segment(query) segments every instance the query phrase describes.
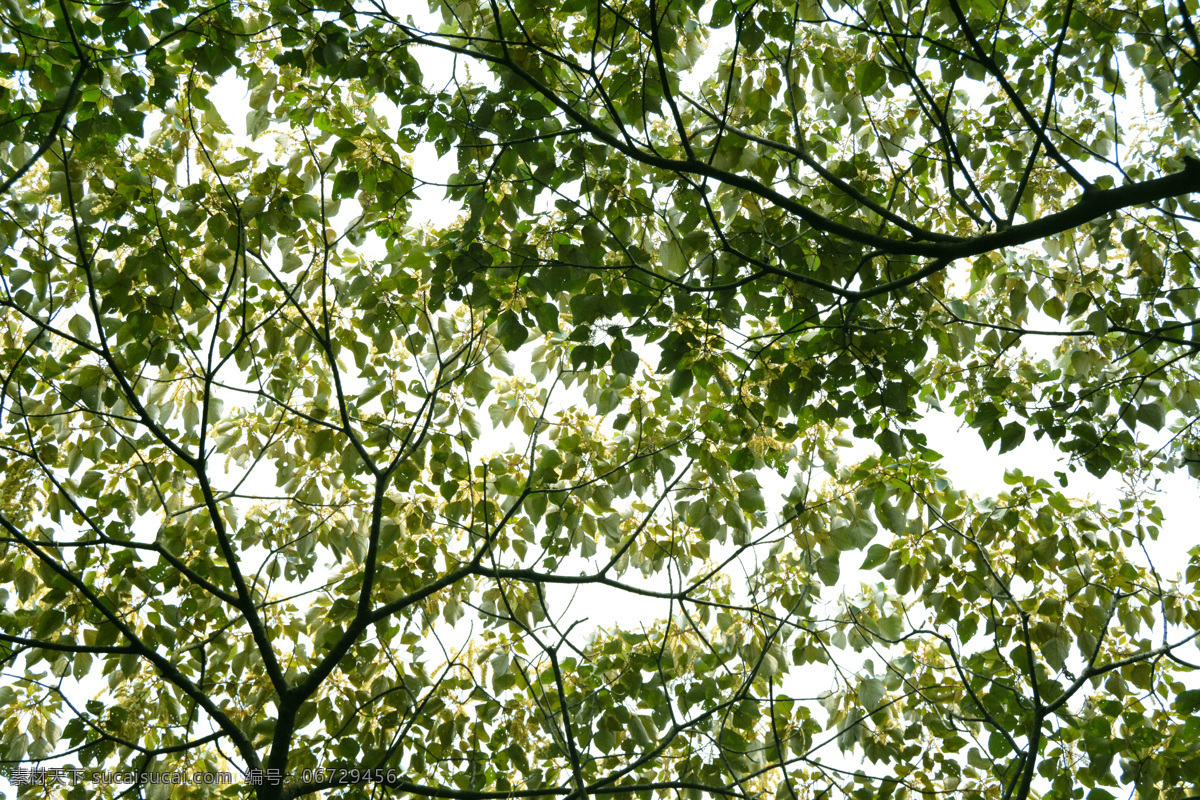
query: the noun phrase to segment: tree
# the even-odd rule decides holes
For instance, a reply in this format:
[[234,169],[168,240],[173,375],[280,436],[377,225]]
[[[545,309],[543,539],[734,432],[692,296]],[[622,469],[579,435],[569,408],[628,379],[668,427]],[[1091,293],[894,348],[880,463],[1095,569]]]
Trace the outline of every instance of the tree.
[[[8,767],[242,773],[230,786],[63,785],[60,796],[565,798],[620,797],[1087,799],[1181,800],[1200,782],[1196,637],[1200,634],[1200,548],[1176,576],[1158,571],[1147,551],[1164,521],[1149,489],[1165,470],[1200,472],[1196,214],[1199,35],[1186,3],[1090,2],[676,0],[433,3],[434,21],[376,0],[193,4],[179,0],[4,2],[2,39],[3,281],[0,756]],[[984,498],[958,489],[919,427],[938,408],[1002,453],[1037,438],[1069,460],[1009,473],[1007,492]],[[452,226],[408,225],[418,191],[437,190],[431,152],[457,159],[443,192],[464,211]],[[1076,470],[1126,475],[1128,490],[1102,502],[1078,497]],[[240,138],[215,87],[221,75],[245,82],[250,110]],[[632,624],[612,616],[623,601],[638,611]]]

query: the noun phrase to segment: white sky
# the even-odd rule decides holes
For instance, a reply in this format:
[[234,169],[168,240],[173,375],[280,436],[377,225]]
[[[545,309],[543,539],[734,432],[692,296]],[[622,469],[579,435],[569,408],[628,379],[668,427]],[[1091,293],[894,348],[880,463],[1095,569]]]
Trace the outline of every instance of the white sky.
[[[1030,440],[1004,456],[986,450],[973,430],[959,428],[960,422],[948,414],[932,412],[916,427],[928,437],[929,446],[945,455],[943,463],[955,485],[974,494],[994,496],[1008,488],[1004,481],[1005,471],[1013,468],[1054,481],[1053,472],[1066,468],[1052,446]],[[1200,497],[1196,481],[1182,471],[1162,477],[1158,499],[1166,515],[1161,539],[1149,547],[1156,564],[1168,578],[1187,564],[1187,550],[1198,542],[1196,520],[1200,518]],[[636,628],[647,620],[647,605],[642,601],[613,602],[615,594],[584,586],[574,600],[572,615],[587,616],[591,625],[620,625]],[[460,209],[442,198],[442,190],[429,186],[414,207],[411,225],[444,225],[456,219]],[[247,94],[239,81],[226,77],[219,85],[219,109],[237,137],[244,137]],[[1077,497],[1088,496],[1113,504],[1122,494],[1122,476],[1111,473],[1100,481],[1081,470],[1072,474],[1068,492]],[[443,181],[455,170],[454,151],[439,160],[431,144],[420,144],[413,156],[422,178]],[[427,75],[449,71],[449,58],[438,52],[423,48],[420,52]],[[843,582],[852,589],[857,576],[851,567],[862,558],[850,553],[843,566]],[[711,47],[696,68],[699,74],[712,67],[721,47]],[[16,798],[14,788],[0,785],[0,798]],[[550,595],[557,601],[571,594],[563,589]],[[868,455],[866,447],[859,454]]]

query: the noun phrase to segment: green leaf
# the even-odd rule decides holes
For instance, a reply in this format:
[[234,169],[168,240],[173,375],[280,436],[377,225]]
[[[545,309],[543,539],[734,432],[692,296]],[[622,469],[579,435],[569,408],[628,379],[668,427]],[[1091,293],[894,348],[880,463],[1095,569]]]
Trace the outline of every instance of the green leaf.
[[874,544],[869,548],[866,558],[861,566],[862,569],[873,569],[886,561],[891,552],[890,548],[881,544]]
[[832,586],[836,584],[840,575],[840,569],[838,561],[838,557],[836,554],[823,557],[817,560],[817,572],[823,583],[828,586]]
[[670,393],[675,397],[679,397],[686,393],[692,386],[694,382],[694,375],[690,369],[683,369],[675,372],[670,379],[669,388]]
[[882,681],[874,678],[870,678],[862,681],[859,685],[857,692],[859,701],[870,713],[878,709],[886,697],[886,690]]
[[550,302],[542,302],[533,306],[532,312],[538,324],[540,330],[544,333],[554,333],[559,331],[559,314],[558,309],[554,303]]
[[1177,695],[1174,701],[1174,706],[1179,713],[1185,715],[1192,714],[1200,710],[1200,689],[1195,689],[1191,690],[1186,690]]
[[1084,292],[1077,292],[1072,297],[1068,311],[1069,317],[1076,318],[1082,316],[1087,309],[1091,306],[1092,301],[1088,294]]
[[506,350],[515,352],[528,338],[528,330],[521,322],[516,313],[511,310],[507,310],[500,315],[497,324],[497,337]]
[[880,432],[876,439],[883,452],[894,457],[899,457],[903,455],[905,451],[903,440],[899,434],[889,429]]
[[629,375],[633,375],[636,371],[639,361],[638,355],[630,350],[622,350],[614,353],[612,359],[612,366],[614,371],[619,374]]
[[1015,421],[1004,426],[1000,438],[1000,447],[999,452],[1002,454],[1011,451],[1020,445],[1024,440],[1026,436],[1026,429],[1023,424]]
[[1137,419],[1141,422],[1157,430],[1161,430],[1166,425],[1166,414],[1162,403],[1153,402],[1151,403],[1144,403],[1138,406],[1137,415]]
[[1051,296],[1043,305],[1042,310],[1053,319],[1060,322],[1065,311],[1065,307],[1061,299],[1056,296]]
[[351,169],[347,169],[339,172],[335,178],[332,197],[336,200],[348,197],[352,197],[357,193],[360,182],[358,171]]
[[314,219],[320,216],[321,212],[321,206],[319,201],[314,195],[304,194],[293,198],[293,208],[297,216],[303,219]]
[[688,262],[678,242],[671,238],[663,242],[659,249],[659,254],[665,274],[673,276],[682,275],[688,266]]
[[1063,626],[1050,622],[1040,622],[1034,629],[1034,641],[1038,644],[1044,659],[1056,670],[1061,670],[1065,665],[1070,653],[1070,638],[1067,631]]
[[855,75],[856,83],[863,96],[873,95],[885,85],[887,78],[886,73],[880,65],[871,59],[861,62],[855,66]]
[[83,316],[77,314],[72,317],[68,323],[68,328],[73,335],[78,338],[87,341],[90,335],[92,327],[91,322]]
[[906,530],[907,518],[904,512],[900,509],[890,504],[883,504],[877,511],[877,516],[879,516],[887,529],[894,533],[900,534]]

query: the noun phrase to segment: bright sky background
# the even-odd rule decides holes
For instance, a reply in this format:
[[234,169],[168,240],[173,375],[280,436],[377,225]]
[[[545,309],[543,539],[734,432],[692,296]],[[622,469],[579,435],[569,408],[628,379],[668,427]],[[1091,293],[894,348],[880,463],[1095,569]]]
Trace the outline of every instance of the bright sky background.
[[[1048,445],[1030,440],[1005,456],[985,449],[974,430],[959,430],[959,422],[951,415],[933,412],[918,427],[928,438],[930,447],[945,455],[943,463],[956,486],[978,495],[994,495],[1006,490],[1005,470],[1016,469],[1054,481],[1053,472],[1066,468],[1058,454]],[[1182,471],[1161,478],[1158,497],[1166,516],[1161,540],[1151,545],[1151,555],[1166,577],[1171,577],[1187,563],[1187,550],[1198,542],[1196,520],[1200,518],[1200,496],[1196,481]],[[590,624],[619,624],[635,628],[646,621],[648,612],[658,614],[658,607],[648,608],[644,601],[613,603],[613,593],[583,586],[572,605],[573,615],[588,616]],[[244,85],[229,76],[220,82],[218,107],[236,135],[244,137],[247,96]],[[455,220],[460,209],[442,198],[440,189],[426,188],[415,206],[411,224],[441,226]],[[1114,504],[1122,492],[1122,475],[1110,474],[1100,481],[1080,470],[1072,475],[1068,492],[1075,497],[1087,496]],[[413,155],[421,178],[444,181],[454,170],[454,152],[439,160],[431,144],[421,144]],[[443,54],[423,48],[420,52],[427,75],[448,74],[450,60]],[[695,68],[699,75],[710,69],[722,47],[718,41]],[[843,568],[843,583],[854,586],[856,555],[850,553]],[[16,798],[15,789],[0,784],[0,798]],[[552,592],[551,598],[566,600],[567,591]],[[256,143],[262,149],[268,133]],[[866,456],[869,450],[865,447],[857,455]],[[856,455],[847,451],[848,459]]]

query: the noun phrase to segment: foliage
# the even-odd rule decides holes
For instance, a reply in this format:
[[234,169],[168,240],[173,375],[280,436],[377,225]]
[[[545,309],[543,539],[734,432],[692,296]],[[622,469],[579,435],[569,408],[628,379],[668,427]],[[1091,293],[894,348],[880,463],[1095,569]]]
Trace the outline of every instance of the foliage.
[[[434,3],[434,18],[372,0],[78,3],[5,0],[1,13],[2,256],[0,755],[9,768],[277,771],[291,782],[134,789],[145,796],[361,797],[365,792],[472,800],[517,797],[962,798],[1180,798],[1200,781],[1200,694],[1195,688],[1200,548],[1177,576],[1159,572],[1145,554],[1163,519],[1147,489],[1164,469],[1200,470],[1196,218],[1199,36],[1185,3],[1099,2],[669,0]],[[1001,453],[1036,439],[1069,459],[1064,467],[1032,462],[995,498],[958,490],[918,424],[940,408]],[[455,159],[444,194],[464,211],[454,225],[409,225],[419,192],[440,194],[433,156]],[[1075,469],[1128,476],[1129,491],[1104,503],[1078,497]],[[246,136],[216,86],[222,75],[248,88]],[[125,788],[84,783],[60,789],[69,797],[114,796]]]

